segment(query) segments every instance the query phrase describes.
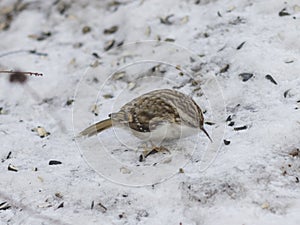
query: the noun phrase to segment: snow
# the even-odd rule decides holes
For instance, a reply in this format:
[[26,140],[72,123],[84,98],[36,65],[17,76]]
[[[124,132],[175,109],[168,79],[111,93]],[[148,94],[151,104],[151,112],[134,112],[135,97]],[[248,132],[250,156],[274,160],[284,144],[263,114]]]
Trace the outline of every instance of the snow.
[[[35,1],[27,0],[21,1],[1,0],[0,5],[0,69],[42,72],[43,77],[30,77],[25,84],[9,83],[9,74],[0,74],[0,224],[180,224],[185,225],[234,224],[300,224],[300,181],[300,156],[297,152],[300,146],[299,88],[300,10],[300,1],[234,0],[204,0],[98,1]],[[77,134],[92,123],[106,118],[108,114],[119,109],[123,104],[148,91],[163,88],[172,88],[192,96],[205,112],[205,120],[214,124],[204,126],[214,141],[210,143],[203,133],[168,144],[169,153],[152,155],[143,162],[139,162],[139,156],[144,147],[136,138],[120,129],[112,129],[88,139],[76,138]],[[41,139],[35,129],[40,126],[51,134]],[[104,34],[103,30],[118,25],[118,30],[112,34]],[[241,81],[241,73],[254,74],[248,81]],[[110,40],[115,40],[114,47],[108,51],[104,50]],[[83,26],[90,26],[91,32],[83,33]],[[61,161],[59,165],[49,165],[50,160]],[[229,115],[234,123],[232,127],[226,119]],[[6,29],[1,28],[5,21],[11,25]],[[265,78],[270,74],[277,84]],[[290,15],[278,16],[282,10]],[[12,17],[12,21],[7,20],[8,11]],[[230,141],[229,145],[224,144],[223,139]],[[235,130],[246,125],[245,130]],[[8,169],[11,165],[17,172]],[[175,42],[162,42],[167,39]]]

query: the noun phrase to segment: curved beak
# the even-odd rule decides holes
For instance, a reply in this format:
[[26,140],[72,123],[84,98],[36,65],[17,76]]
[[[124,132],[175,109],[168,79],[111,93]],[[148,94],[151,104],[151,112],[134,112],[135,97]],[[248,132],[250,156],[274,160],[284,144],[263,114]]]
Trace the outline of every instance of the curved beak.
[[209,135],[207,131],[202,127],[201,129],[210,140],[212,142],[213,142]]

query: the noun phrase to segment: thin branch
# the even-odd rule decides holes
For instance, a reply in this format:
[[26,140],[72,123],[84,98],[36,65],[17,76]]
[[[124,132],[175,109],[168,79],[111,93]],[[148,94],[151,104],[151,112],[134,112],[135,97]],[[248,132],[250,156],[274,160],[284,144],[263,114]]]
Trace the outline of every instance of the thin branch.
[[42,73],[34,72],[28,72],[14,71],[1,71],[0,69],[0,73],[15,74],[23,75],[36,76],[43,76],[43,75]]

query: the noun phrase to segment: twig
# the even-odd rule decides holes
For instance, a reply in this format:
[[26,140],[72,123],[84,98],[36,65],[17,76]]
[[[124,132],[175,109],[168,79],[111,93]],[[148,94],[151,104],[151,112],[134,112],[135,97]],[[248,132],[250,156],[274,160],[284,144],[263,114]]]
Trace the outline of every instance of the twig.
[[34,72],[28,72],[14,71],[1,71],[0,69],[0,73],[16,74],[21,75],[37,76],[43,76],[43,75],[42,73]]

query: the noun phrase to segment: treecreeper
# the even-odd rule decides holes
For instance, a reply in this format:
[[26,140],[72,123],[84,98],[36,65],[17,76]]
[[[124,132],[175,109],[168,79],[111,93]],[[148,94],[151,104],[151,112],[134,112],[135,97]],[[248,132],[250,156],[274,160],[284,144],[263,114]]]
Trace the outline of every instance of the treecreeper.
[[113,126],[124,128],[138,138],[144,141],[149,141],[154,145],[159,144],[163,141],[168,141],[187,137],[196,134],[200,131],[203,131],[208,138],[212,141],[208,133],[204,128],[204,117],[201,109],[192,98],[178,91],[170,89],[162,89],[149,92],[138,97],[127,103],[117,112],[110,114],[108,119],[103,120],[92,125],[80,132],[79,136],[92,136],[105,130]]

